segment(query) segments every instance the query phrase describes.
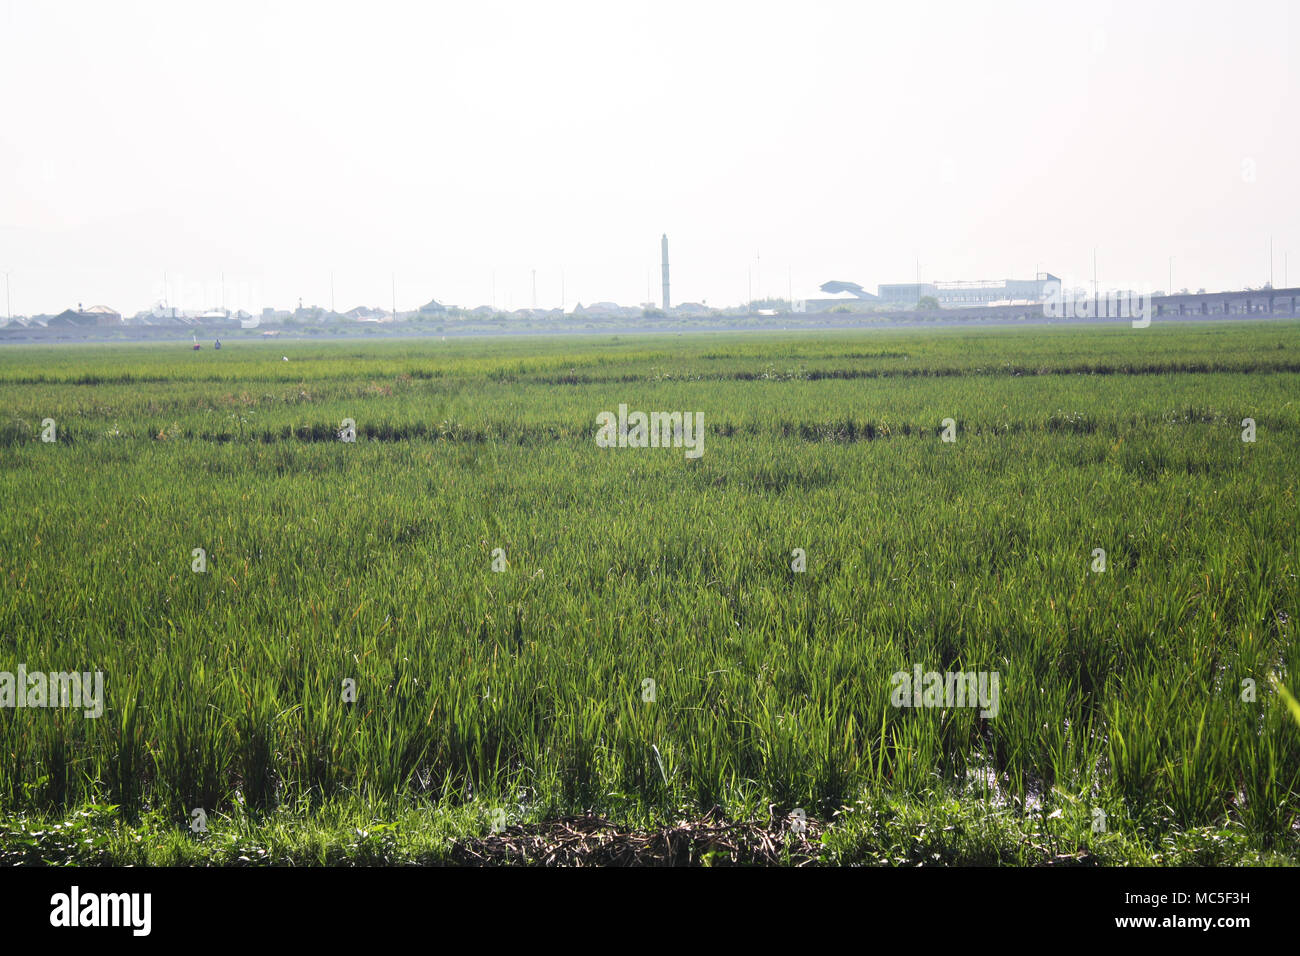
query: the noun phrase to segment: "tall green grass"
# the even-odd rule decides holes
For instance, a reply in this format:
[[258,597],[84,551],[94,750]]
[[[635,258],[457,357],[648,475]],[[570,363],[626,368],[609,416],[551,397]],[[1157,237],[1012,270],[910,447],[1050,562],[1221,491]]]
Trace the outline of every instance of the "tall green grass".
[[[1272,680],[1300,689],[1296,639],[1300,343],[1295,324],[1007,331],[246,345],[196,353],[156,345],[0,351],[0,670],[104,670],[108,709],[98,721],[64,710],[0,710],[0,808],[55,813],[88,803],[167,813],[183,829],[192,807],[271,814],[353,796],[390,808],[502,805],[536,817],[589,808],[642,817],[721,808],[737,816],[799,806],[826,818],[848,803],[940,792],[966,800],[1104,806],[1112,829],[1241,828],[1253,847],[1295,846],[1300,734]],[[597,449],[594,416],[623,402],[640,409],[703,411],[707,430],[702,460],[675,450]],[[919,663],[927,670],[999,671],[1000,713],[892,708],[889,675]],[[357,420],[357,444],[335,440],[345,417]],[[57,420],[59,443],[38,441],[45,417]],[[207,551],[207,574],[190,572],[192,549]],[[938,438],[945,417],[958,421],[956,444]],[[792,549],[807,550],[807,573],[790,571]],[[1244,417],[1258,422],[1258,441],[1240,441]],[[1105,574],[1089,571],[1096,547],[1109,555]],[[492,572],[492,549],[504,548],[509,569]],[[356,680],[357,703],[342,702],[343,680]]]

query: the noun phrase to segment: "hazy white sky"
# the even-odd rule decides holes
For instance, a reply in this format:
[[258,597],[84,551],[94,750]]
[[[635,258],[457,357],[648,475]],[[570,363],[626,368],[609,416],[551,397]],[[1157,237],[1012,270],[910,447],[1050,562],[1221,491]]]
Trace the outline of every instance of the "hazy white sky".
[[671,237],[674,300],[737,304],[747,293],[805,297],[830,278],[877,284],[924,280],[1029,277],[1036,267],[1089,282],[1096,245],[1101,287],[1166,288],[1170,255],[1175,287],[1236,288],[1268,282],[1270,236],[1274,237],[1275,284],[1300,282],[1300,2],[1061,3],[675,2],[244,3],[0,1],[0,272],[10,271],[15,314],[102,303],[129,314],[162,297],[165,272],[173,305],[216,307],[224,272],[230,307],[329,305],[332,269],[336,307],[389,306],[394,272],[399,309],[437,299],[466,306],[492,302],[513,309],[531,305],[534,268],[539,307],[565,303],[658,299],[659,235]]

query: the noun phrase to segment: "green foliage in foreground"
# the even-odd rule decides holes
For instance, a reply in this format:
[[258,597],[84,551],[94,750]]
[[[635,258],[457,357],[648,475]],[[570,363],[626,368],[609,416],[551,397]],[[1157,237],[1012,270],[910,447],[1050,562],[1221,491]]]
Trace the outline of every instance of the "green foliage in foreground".
[[[1300,689],[1296,640],[1300,341],[1295,323],[1006,331],[246,345],[196,353],[161,345],[0,351],[0,670],[104,670],[108,706],[96,721],[69,710],[0,710],[0,846],[7,861],[237,862],[247,850],[278,862],[439,860],[452,837],[482,831],[487,808],[506,808],[513,823],[592,809],[639,826],[719,808],[737,820],[800,808],[835,825],[826,839],[828,862],[1041,862],[1085,848],[1095,862],[1266,862],[1299,858],[1300,731],[1275,684]],[[703,411],[708,435],[698,462],[673,449],[597,449],[594,416],[618,408]],[[1000,710],[892,708],[890,674],[922,669],[999,672]],[[209,836],[196,843],[186,827],[195,806],[209,813]],[[333,440],[343,418],[357,421],[357,444]],[[390,849],[350,838],[354,831],[392,835]],[[42,419],[57,420],[59,443],[39,442]],[[939,441],[940,420],[957,420],[957,443]],[[191,573],[191,551],[207,551],[208,573]],[[790,571],[792,549],[807,550],[807,573]],[[1093,548],[1107,550],[1107,572],[1091,572]],[[357,704],[341,702],[343,680],[356,680]],[[1240,441],[1245,417],[1257,422],[1257,442]],[[492,549],[504,548],[508,570],[491,571]]]
[[[489,806],[452,808],[409,805],[393,811],[346,800],[317,805],[285,806],[267,814],[250,814],[241,808],[209,820],[209,830],[201,835],[182,830],[167,815],[153,811],[128,823],[114,806],[88,805],[62,818],[26,814],[0,819],[0,865],[257,866],[349,866],[456,865],[452,850],[456,841],[489,839],[492,823]],[[1060,794],[1053,795],[1061,810],[1001,806],[981,800],[930,791],[871,803],[863,799],[838,811],[810,861],[819,865],[944,866],[1146,866],[1297,865],[1293,853],[1255,849],[1247,834],[1238,826],[1179,828],[1167,820],[1132,830],[1094,832],[1086,801]],[[629,818],[628,825],[650,827],[674,819],[661,815]],[[543,822],[522,818],[510,822],[527,826]],[[702,856],[692,862],[707,866],[712,861]]]

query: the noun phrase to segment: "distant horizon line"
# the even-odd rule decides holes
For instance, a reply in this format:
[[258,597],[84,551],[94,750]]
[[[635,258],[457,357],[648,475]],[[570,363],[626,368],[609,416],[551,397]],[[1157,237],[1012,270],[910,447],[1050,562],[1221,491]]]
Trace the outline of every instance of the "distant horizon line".
[[[319,304],[303,305],[301,295],[299,307],[286,309],[275,306],[212,306],[204,308],[189,308],[165,304],[165,300],[156,301],[152,306],[128,312],[98,301],[86,307],[81,301],[57,311],[23,312],[5,310],[4,319],[55,317],[68,312],[86,313],[107,309],[123,317],[139,318],[151,315],[157,317],[180,316],[196,318],[224,313],[227,317],[238,315],[255,318],[274,313],[293,315],[297,312],[319,312],[342,317],[359,310],[382,315],[412,315],[428,309],[428,314],[436,314],[439,310],[507,315],[529,313],[570,315],[577,308],[587,309],[596,305],[615,306],[621,309],[664,309],[660,302],[641,302],[626,304],[613,299],[593,299],[585,304],[579,297],[572,306],[566,304],[511,307],[491,304],[463,305],[444,303],[433,297],[422,305],[404,309],[362,303],[342,310]],[[718,305],[710,305],[707,299],[682,301],[670,306],[668,311],[691,307],[720,312],[744,308],[759,303],[798,303],[839,298],[846,304],[892,304],[878,298],[879,289],[890,287],[929,287],[945,291],[966,287],[977,289],[981,283],[1047,281],[1054,279],[1061,283],[1061,294],[1105,297],[1118,293],[1140,293],[1140,287],[1118,286],[1090,289],[1091,282],[1066,286],[1064,281],[1050,273],[1040,272],[1031,280],[929,280],[876,284],[877,293],[868,293],[869,299],[840,291],[791,298],[787,295],[762,295]],[[1214,289],[1186,286],[1176,289],[1154,289],[1148,294],[1155,298],[1271,291],[1294,291],[1300,288],[1288,286],[1284,284],[1275,286],[1267,281],[1260,285]],[[988,307],[983,303],[964,306],[948,306],[947,309],[978,309]],[[866,291],[859,283],[844,283],[855,285]],[[828,280],[826,284],[842,280]]]

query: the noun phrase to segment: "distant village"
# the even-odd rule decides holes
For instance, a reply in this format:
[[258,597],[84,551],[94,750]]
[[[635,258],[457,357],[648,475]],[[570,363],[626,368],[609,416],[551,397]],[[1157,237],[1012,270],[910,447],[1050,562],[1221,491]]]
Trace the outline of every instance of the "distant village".
[[[407,312],[360,306],[341,312],[300,303],[294,311],[263,308],[258,314],[225,308],[186,312],[163,301],[128,318],[106,305],[78,306],[53,315],[11,317],[0,328],[0,340],[46,339],[115,336],[113,329],[126,329],[126,337],[166,337],[193,331],[196,349],[198,333],[222,335],[238,330],[261,330],[262,335],[305,332],[346,333],[353,330],[474,331],[523,330],[610,327],[624,322],[628,327],[698,326],[711,320],[722,326],[740,327],[787,322],[801,315],[823,313],[830,322],[855,313],[859,321],[972,320],[1023,321],[1055,316],[1061,311],[1044,310],[1048,304],[1092,302],[1090,308],[1077,313],[1094,317],[1111,314],[1097,309],[1103,298],[1133,297],[1136,293],[1100,293],[1095,276],[1091,295],[1085,288],[1064,289],[1060,277],[1038,270],[1032,279],[920,282],[878,284],[875,294],[853,281],[832,280],[822,283],[817,296],[755,299],[720,310],[701,302],[671,302],[669,243],[666,232],[661,238],[662,299],[628,307],[608,300],[562,308],[501,310],[492,305],[464,308],[446,305],[436,299]],[[1172,292],[1161,292],[1145,297],[1157,315],[1191,316],[1276,314],[1297,315],[1300,289],[1273,289],[1271,281],[1263,289],[1209,294],[1205,290]],[[220,301],[226,302],[223,275]]]
[[[294,310],[263,308],[257,313],[230,309],[184,310],[161,303],[127,317],[107,305],[76,306],[53,315],[13,316],[0,321],[0,341],[47,340],[87,338],[165,338],[216,335],[344,334],[364,331],[458,332],[595,328],[776,327],[793,322],[809,326],[897,321],[1018,321],[1042,319],[1051,288],[1060,289],[1060,280],[1049,273],[1038,273],[1033,280],[885,284],[874,295],[855,282],[829,281],[820,285],[821,296],[802,299],[766,298],[719,309],[696,301],[669,305],[649,301],[633,307],[603,300],[566,309],[527,308],[503,310],[486,304],[472,308],[444,305],[435,299],[409,312],[362,306],[342,312],[300,302]],[[1300,315],[1300,288],[1275,289],[1267,283],[1263,288],[1214,293],[1181,291],[1151,295],[1156,316]],[[1063,290],[1067,299],[1093,299],[1084,289]]]
[[[666,316],[697,317],[746,313],[744,306],[719,311],[698,303],[679,304],[666,311],[654,304],[625,306],[612,302],[579,303],[567,311],[559,308],[502,310],[486,305],[470,308],[447,306],[433,300],[415,310],[397,311],[361,306],[341,312],[317,306],[299,306],[292,310],[265,308],[255,314],[242,310],[184,310],[162,305],[127,316],[106,305],[77,306],[52,315],[15,316],[0,324],[0,328],[13,330],[46,328],[71,330],[112,327],[211,330],[218,329],[293,328],[356,323],[382,325],[439,320],[507,319],[536,320],[593,317],[604,319],[635,319]],[[754,309],[765,314],[776,314],[777,309]]]

